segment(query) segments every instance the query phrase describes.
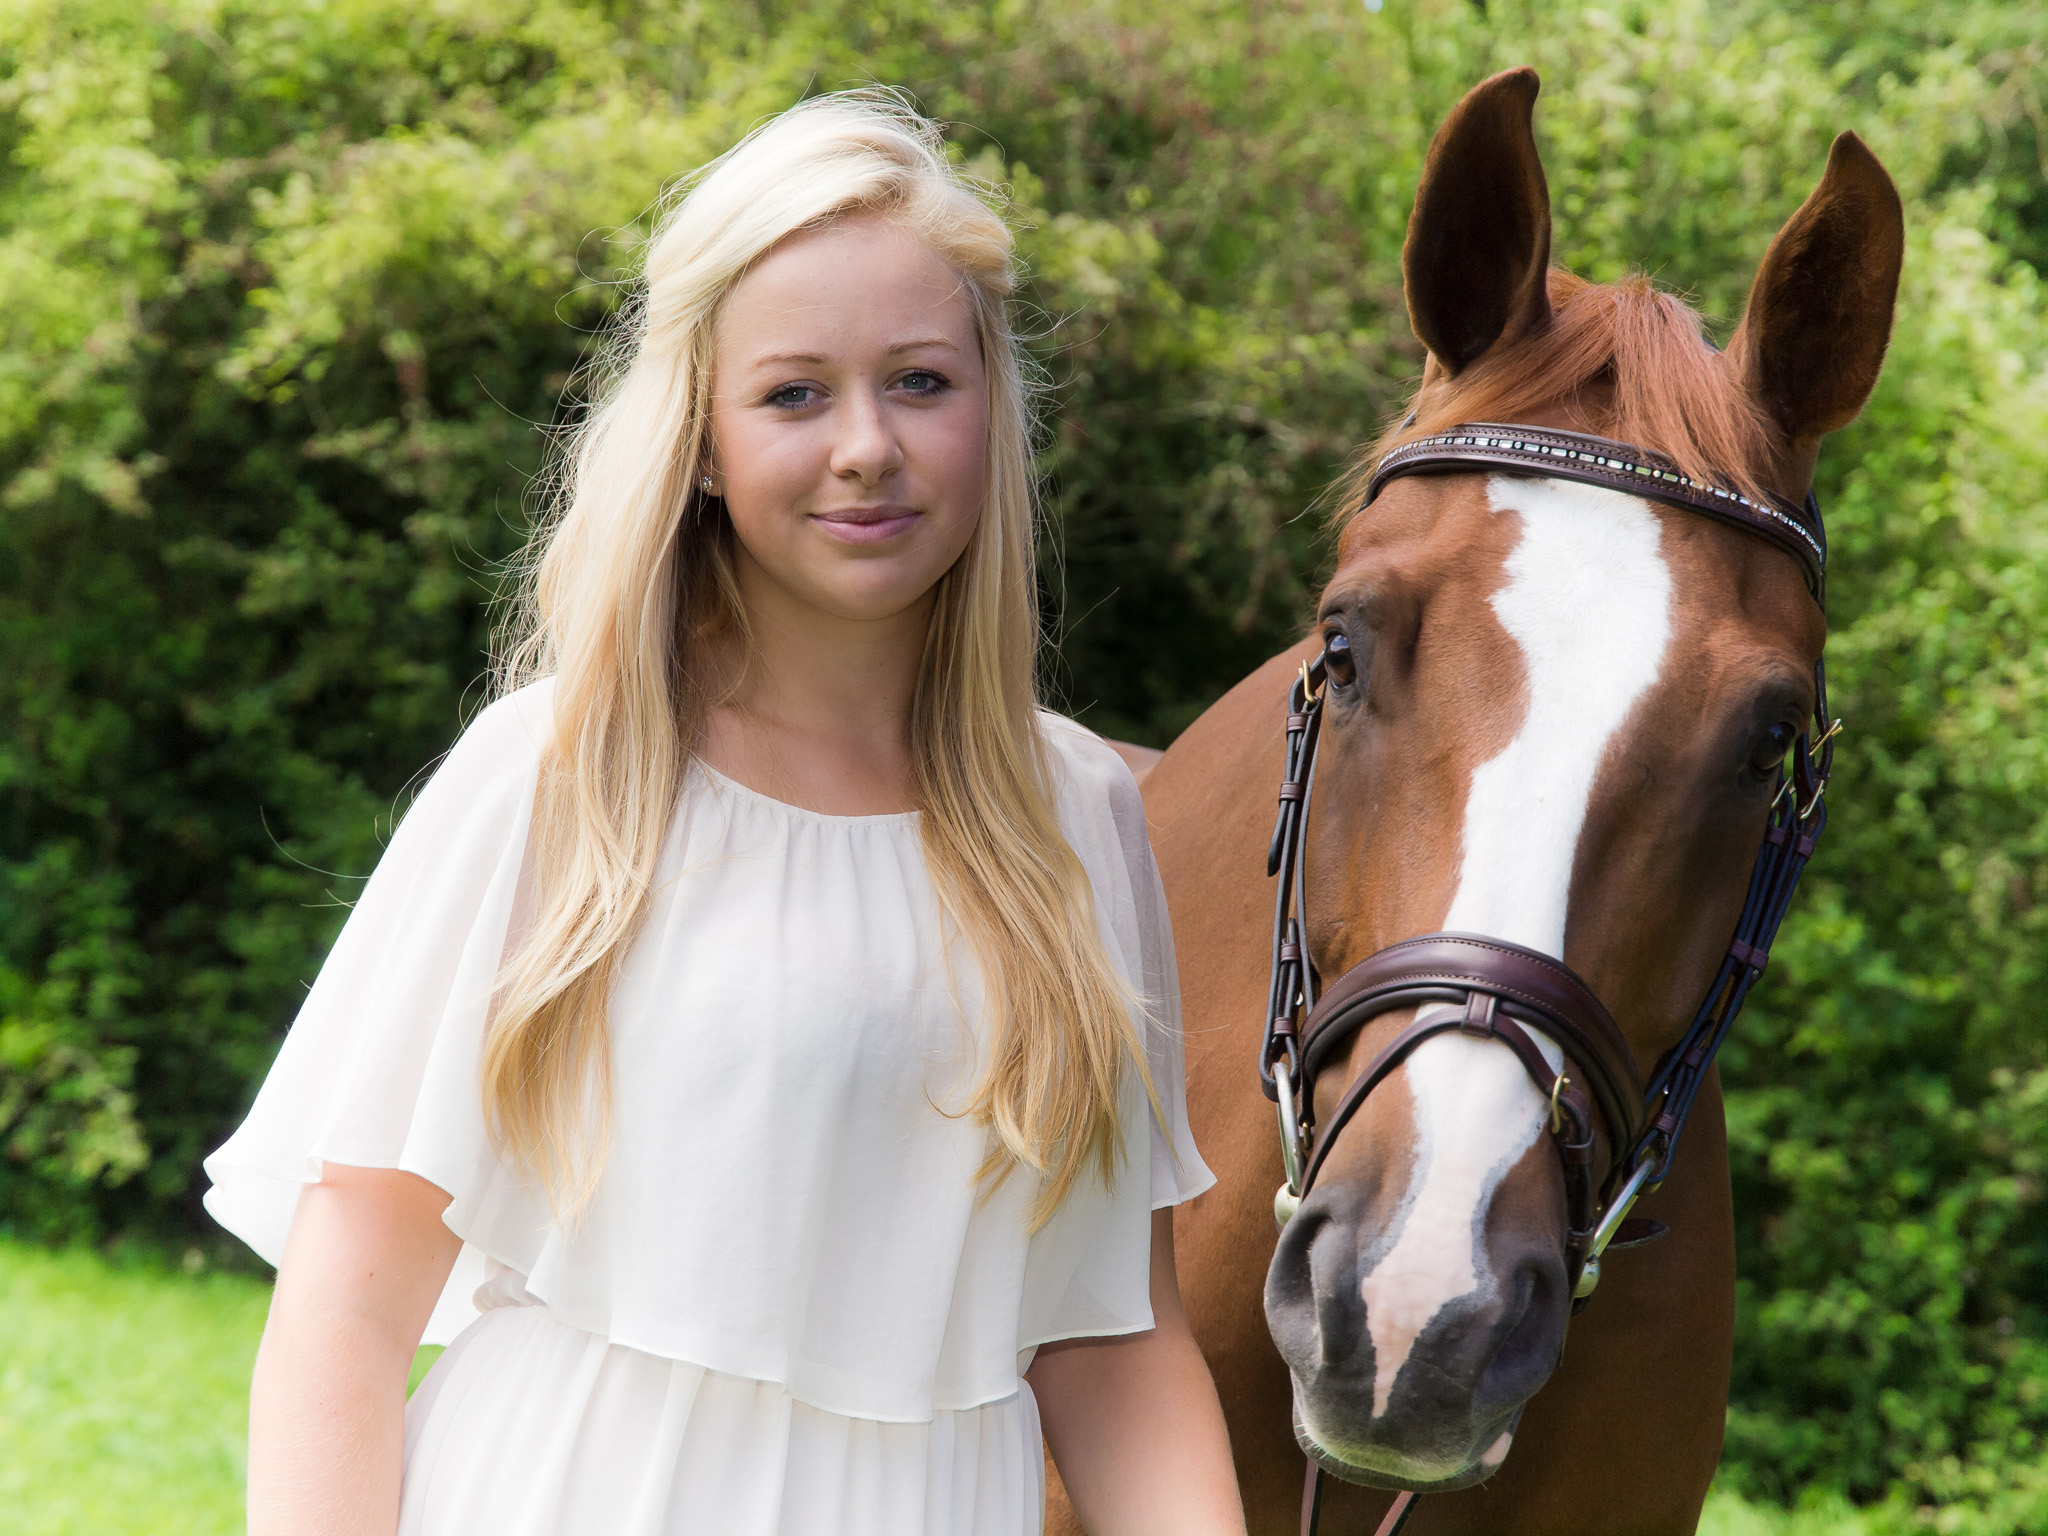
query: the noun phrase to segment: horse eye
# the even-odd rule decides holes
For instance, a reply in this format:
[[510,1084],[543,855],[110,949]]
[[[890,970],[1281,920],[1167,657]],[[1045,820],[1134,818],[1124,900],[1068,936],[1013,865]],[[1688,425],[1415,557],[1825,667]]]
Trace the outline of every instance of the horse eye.
[[1769,776],[1777,770],[1797,739],[1799,729],[1788,722],[1781,721],[1771,727],[1758,742],[1750,762],[1751,770],[1760,776]]
[[1349,687],[1355,680],[1355,669],[1348,638],[1340,632],[1332,632],[1325,635],[1324,662],[1327,677],[1334,686]]

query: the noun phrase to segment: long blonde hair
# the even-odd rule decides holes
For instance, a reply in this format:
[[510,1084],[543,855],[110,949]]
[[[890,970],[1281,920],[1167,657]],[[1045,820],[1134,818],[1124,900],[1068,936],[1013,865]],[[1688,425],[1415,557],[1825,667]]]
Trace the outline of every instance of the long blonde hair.
[[989,388],[986,502],[965,553],[941,581],[917,677],[911,724],[923,853],[942,904],[981,962],[989,1028],[966,1112],[991,1131],[984,1182],[1024,1165],[1043,1177],[1030,1217],[1041,1225],[1091,1164],[1107,1181],[1124,1153],[1118,1100],[1132,1069],[1153,1097],[1128,989],[1104,953],[1087,876],[1057,825],[1033,679],[1037,638],[1029,397],[1007,306],[1015,283],[1010,228],[947,159],[938,128],[887,91],[816,97],[773,118],[713,164],[660,222],[646,249],[644,277],[619,319],[593,406],[566,439],[551,514],[537,530],[498,667],[503,692],[552,674],[555,734],[544,756],[534,812],[532,912],[502,972],[483,1064],[484,1104],[501,1154],[539,1179],[558,1217],[574,1218],[598,1187],[609,1131],[608,1002],[638,925],[709,698],[692,660],[707,636],[746,633],[731,561],[733,533],[721,507],[693,484],[707,450],[713,331],[723,300],[752,264],[786,237],[862,212],[899,220],[960,274],[976,320]]

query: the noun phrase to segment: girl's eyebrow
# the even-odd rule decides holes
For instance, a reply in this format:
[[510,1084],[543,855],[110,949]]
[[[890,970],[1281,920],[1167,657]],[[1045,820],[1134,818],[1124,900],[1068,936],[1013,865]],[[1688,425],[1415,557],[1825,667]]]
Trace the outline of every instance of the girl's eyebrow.
[[[820,354],[800,352],[778,352],[758,356],[752,360],[755,366],[781,364],[823,365],[831,360]],[[937,348],[958,352],[960,348],[956,342],[944,336],[930,336],[900,342],[889,347],[885,355],[891,356],[920,349]]]

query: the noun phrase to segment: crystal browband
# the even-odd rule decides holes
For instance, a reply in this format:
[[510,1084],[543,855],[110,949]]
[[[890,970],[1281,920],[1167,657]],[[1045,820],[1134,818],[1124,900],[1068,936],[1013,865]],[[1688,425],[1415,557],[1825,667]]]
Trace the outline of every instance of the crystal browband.
[[1691,478],[1663,457],[1625,443],[1562,430],[1468,423],[1397,446],[1377,463],[1368,483],[1365,500],[1368,506],[1390,480],[1407,475],[1481,466],[1537,473],[1644,496],[1704,514],[1759,535],[1786,550],[1800,562],[1810,590],[1819,598],[1824,589],[1826,547],[1816,504],[1808,497],[1807,521],[1730,489]]

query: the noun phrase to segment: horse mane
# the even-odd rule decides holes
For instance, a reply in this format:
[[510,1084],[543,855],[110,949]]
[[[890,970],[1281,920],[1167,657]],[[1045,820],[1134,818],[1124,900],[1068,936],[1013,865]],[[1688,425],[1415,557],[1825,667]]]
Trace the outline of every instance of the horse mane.
[[1551,312],[1547,323],[1507,346],[1494,349],[1449,380],[1427,371],[1401,420],[1382,434],[1347,473],[1338,504],[1342,521],[1359,511],[1372,467],[1389,451],[1409,441],[1470,421],[1517,422],[1595,383],[1612,386],[1611,406],[1598,427],[1605,435],[1662,453],[1692,478],[1717,482],[1763,502],[1770,499],[1758,472],[1769,463],[1771,444],[1766,415],[1707,337],[1701,315],[1681,297],[1657,289],[1646,275],[1635,271],[1614,284],[1595,283],[1552,267],[1547,283]]

